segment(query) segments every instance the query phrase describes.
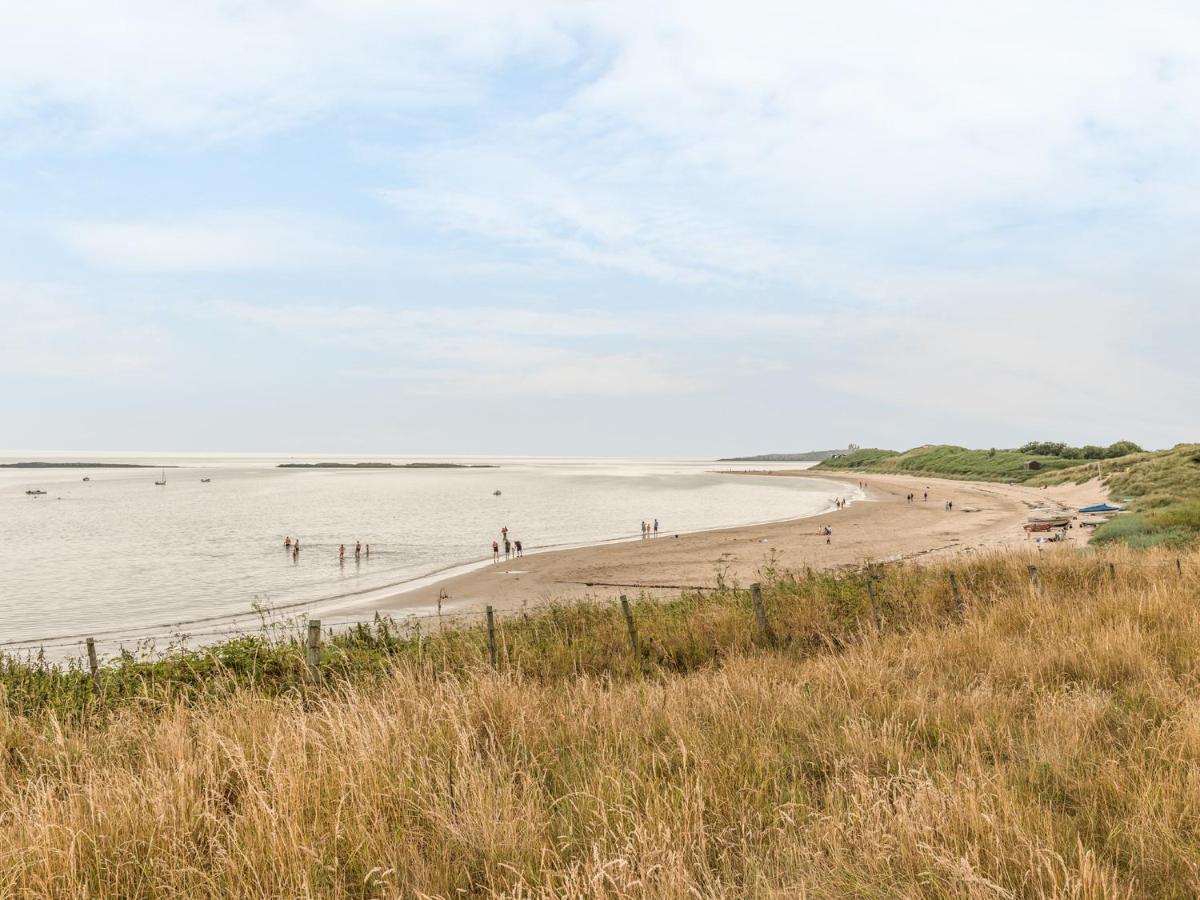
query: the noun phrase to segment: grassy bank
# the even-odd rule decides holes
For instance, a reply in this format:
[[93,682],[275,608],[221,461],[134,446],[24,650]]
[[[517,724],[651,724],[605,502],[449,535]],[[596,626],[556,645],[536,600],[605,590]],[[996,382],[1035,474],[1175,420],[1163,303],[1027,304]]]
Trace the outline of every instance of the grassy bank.
[[902,474],[986,481],[1024,482],[1040,473],[1026,468],[1027,463],[1036,462],[1042,471],[1068,468],[1078,465],[1078,461],[1054,456],[999,449],[975,450],[949,445],[929,445],[902,452],[876,449],[861,449],[845,455],[824,461],[813,468],[845,471],[850,470],[888,474]]
[[[1191,897],[1200,891],[1200,711],[1199,555],[1113,550],[1099,556],[1064,553],[977,558],[937,567],[792,577],[768,571],[764,602],[774,641],[759,632],[749,596],[736,590],[634,606],[641,654],[635,663],[619,608],[578,604],[500,618],[498,673],[487,664],[486,634],[477,626],[417,636],[375,627],[324,646],[321,685],[307,685],[298,644],[230,645],[203,669],[203,653],[137,672],[127,664],[107,671],[95,696],[85,684],[70,702],[50,691],[19,694],[12,665],[3,672],[0,894],[17,897],[451,897],[460,896],[693,897],[798,896]],[[874,609],[864,579],[876,574]]]
[[1116,542],[1142,549],[1155,546],[1182,547],[1200,542],[1200,444],[1184,444],[1165,451],[1137,453],[1104,462],[1079,465],[1041,476],[1035,483],[1083,482],[1100,474],[1114,501],[1127,507],[1131,512],[1117,517],[1097,529],[1093,542]]

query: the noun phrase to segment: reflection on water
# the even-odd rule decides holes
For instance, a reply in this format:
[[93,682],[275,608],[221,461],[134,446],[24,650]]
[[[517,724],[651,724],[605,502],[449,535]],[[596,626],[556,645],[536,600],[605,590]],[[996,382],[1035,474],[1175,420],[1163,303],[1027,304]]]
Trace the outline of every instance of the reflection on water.
[[[659,518],[664,534],[807,515],[822,511],[843,487],[833,482],[715,474],[711,460],[499,459],[497,469],[335,470],[280,470],[276,459],[217,457],[144,460],[169,466],[162,487],[160,469],[0,470],[0,605],[6,642],[107,631],[137,634],[163,624],[246,613],[256,604],[302,609],[335,598],[398,584],[445,568],[490,557],[490,545],[505,524],[528,550],[637,536],[642,519]],[[296,558],[283,547],[285,536],[300,537],[302,549]],[[354,542],[370,543],[370,558],[354,559]],[[347,559],[339,563],[338,547],[347,544]],[[45,496],[27,496],[28,489],[46,490]]]

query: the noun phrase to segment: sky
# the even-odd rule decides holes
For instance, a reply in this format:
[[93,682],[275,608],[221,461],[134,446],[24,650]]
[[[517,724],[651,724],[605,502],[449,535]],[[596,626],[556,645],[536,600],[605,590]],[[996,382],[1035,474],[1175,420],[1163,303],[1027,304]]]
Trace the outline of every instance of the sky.
[[526,0],[268,0],[260,2],[47,1],[6,5],[0,37],[0,449],[433,454],[703,455],[948,442],[990,448],[1039,439],[1093,444],[1128,438],[1152,448],[1200,438],[1200,8],[1189,2],[770,2]]

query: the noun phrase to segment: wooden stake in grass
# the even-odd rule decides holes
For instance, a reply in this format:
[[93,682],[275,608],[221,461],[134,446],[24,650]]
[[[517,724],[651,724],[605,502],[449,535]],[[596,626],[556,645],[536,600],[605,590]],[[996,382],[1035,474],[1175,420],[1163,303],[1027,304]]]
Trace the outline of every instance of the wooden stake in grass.
[[1115,564],[1110,562],[1108,565],[1108,571],[1110,578],[1111,584],[1115,589],[1117,585],[1117,578],[1116,573]]
[[638,637],[629,601],[625,595],[620,595],[620,601],[626,624],[635,666],[641,672],[641,661],[638,643]]
[[1178,557],[1175,562],[1178,576],[1182,577],[1182,568],[1181,561]]
[[320,671],[319,667],[321,640],[321,624],[319,620],[309,620],[308,625],[305,653],[306,663],[310,680],[316,682],[320,680]]
[[495,627],[493,606],[488,605],[486,608],[486,617],[487,635],[490,661],[493,668],[498,668],[498,658],[495,634]]
[[89,668],[94,687],[97,694],[99,693],[100,689],[99,668],[95,642],[91,636],[86,639],[86,646]]
[[1028,565],[1027,568],[1028,573],[1031,584],[1036,587],[1039,583],[1039,577],[1037,565]]
[[954,602],[957,610],[962,613],[965,608],[959,589],[956,573],[950,571],[949,578]]
[[867,589],[873,616],[874,625],[877,632],[881,627],[881,618],[876,594],[874,578],[868,578],[867,583]]
[[750,587],[751,596],[760,636],[771,646],[775,646],[777,642],[776,636],[771,627],[766,615],[765,608],[759,583],[753,583]]

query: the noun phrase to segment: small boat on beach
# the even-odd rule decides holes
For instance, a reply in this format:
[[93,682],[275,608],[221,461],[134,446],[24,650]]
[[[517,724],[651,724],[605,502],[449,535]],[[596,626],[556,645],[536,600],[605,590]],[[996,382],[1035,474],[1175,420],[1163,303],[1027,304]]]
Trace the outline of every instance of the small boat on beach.
[[157,480],[155,483],[156,486],[165,486],[167,482],[165,478],[165,468],[163,468],[161,476],[161,480]]
[[206,477],[206,478],[199,479],[201,483],[210,483],[212,479]]
[[31,489],[25,491],[26,494],[32,496],[38,496],[45,495],[46,491],[38,489]]
[[1030,522],[1024,526],[1027,533],[1036,532],[1046,532],[1069,527],[1070,519],[1059,519],[1059,520],[1036,522]]
[[82,479],[83,482],[89,482],[91,481],[90,477],[86,476],[85,475]]

